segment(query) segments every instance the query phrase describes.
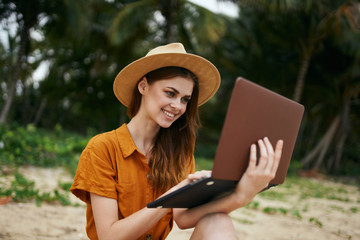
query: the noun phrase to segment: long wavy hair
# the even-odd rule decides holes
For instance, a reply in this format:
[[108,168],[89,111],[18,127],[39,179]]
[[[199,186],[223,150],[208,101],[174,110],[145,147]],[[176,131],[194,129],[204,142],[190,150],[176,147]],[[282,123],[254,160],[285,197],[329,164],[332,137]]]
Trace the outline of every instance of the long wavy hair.
[[[145,75],[149,85],[153,84],[155,81],[179,77],[190,79],[194,82],[194,86],[191,98],[187,105],[185,113],[168,128],[161,128],[156,136],[149,161],[150,173],[153,189],[157,194],[161,194],[187,177],[189,167],[193,158],[196,138],[196,130],[200,125],[198,110],[198,104],[199,86],[197,78],[192,72],[186,69],[178,67],[165,67],[152,71]],[[141,100],[141,95],[136,86],[133,93],[132,100],[127,111],[129,117],[131,118],[135,116],[140,108]]]

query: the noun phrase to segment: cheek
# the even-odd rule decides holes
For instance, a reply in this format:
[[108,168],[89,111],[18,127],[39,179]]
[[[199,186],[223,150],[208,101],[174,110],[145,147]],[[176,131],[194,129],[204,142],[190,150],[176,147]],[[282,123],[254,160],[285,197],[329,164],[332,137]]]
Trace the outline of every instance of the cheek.
[[182,114],[184,114],[186,112],[188,105],[186,104],[185,103],[182,109]]
[[153,109],[161,107],[166,103],[166,98],[160,94],[155,92],[150,95],[146,96],[145,100],[147,107],[148,108]]

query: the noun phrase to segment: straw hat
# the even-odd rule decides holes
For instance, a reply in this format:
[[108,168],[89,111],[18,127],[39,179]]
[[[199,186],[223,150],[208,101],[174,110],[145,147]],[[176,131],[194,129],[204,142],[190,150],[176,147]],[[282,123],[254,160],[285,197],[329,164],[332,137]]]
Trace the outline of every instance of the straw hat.
[[181,43],[174,43],[157,47],[148,52],[145,57],[143,57],[131,63],[121,70],[116,77],[113,86],[113,88],[115,95],[122,104],[126,106],[130,106],[133,90],[138,82],[143,76],[152,71],[161,68],[170,66],[181,67],[189,70],[197,76],[199,83],[199,94],[198,105],[200,106],[210,99],[216,92],[220,84],[220,75],[216,67],[209,61],[197,55],[187,53],[184,47]]

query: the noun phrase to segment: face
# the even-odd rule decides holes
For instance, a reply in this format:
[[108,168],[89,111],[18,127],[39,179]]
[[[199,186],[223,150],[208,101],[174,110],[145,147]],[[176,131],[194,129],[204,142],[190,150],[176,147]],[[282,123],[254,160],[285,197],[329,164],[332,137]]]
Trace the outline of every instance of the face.
[[176,77],[168,79],[160,80],[156,81],[149,85],[145,77],[140,82],[138,86],[139,90],[142,95],[142,100],[140,108],[140,111],[144,111],[146,117],[155,122],[159,127],[167,128],[183,114],[185,113],[188,102],[190,101],[194,85],[193,80],[181,77]]

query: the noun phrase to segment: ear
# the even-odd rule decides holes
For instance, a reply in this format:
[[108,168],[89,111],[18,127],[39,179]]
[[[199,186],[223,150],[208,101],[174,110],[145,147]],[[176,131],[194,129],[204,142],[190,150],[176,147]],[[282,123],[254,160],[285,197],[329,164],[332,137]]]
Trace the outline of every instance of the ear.
[[143,95],[148,88],[148,85],[146,77],[143,77],[139,82],[137,87],[138,87],[139,92]]

